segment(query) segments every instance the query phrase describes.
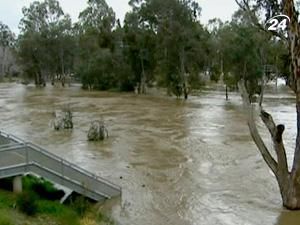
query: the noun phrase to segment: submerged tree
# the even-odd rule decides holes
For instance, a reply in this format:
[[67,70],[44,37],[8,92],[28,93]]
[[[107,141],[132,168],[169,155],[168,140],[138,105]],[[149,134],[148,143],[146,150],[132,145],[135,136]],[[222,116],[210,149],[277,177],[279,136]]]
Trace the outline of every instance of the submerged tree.
[[[254,24],[261,28],[262,27],[255,13],[257,9],[263,9],[266,13],[265,17],[266,20],[277,14],[286,14],[291,20],[287,29],[287,42],[289,50],[290,64],[290,72],[288,75],[288,83],[290,87],[296,95],[297,130],[297,134],[295,147],[293,164],[291,170],[289,170],[288,165],[285,148],[282,136],[285,129],[284,124],[276,124],[269,113],[265,112],[261,107],[260,117],[268,129],[271,135],[276,156],[276,160],[272,155],[260,136],[256,127],[253,111],[252,107],[247,96],[247,91],[242,81],[240,84],[240,90],[241,90],[244,102],[248,109],[248,124],[252,137],[261,153],[265,161],[276,177],[280,190],[284,207],[289,209],[300,210],[300,38],[300,26],[298,17],[299,13],[293,0],[283,0],[278,3],[278,1],[268,0],[256,0],[258,1],[244,0],[240,1],[236,0],[240,7],[246,11],[251,18]],[[277,34],[284,40],[286,39],[285,35]]]
[[[187,100],[190,90],[191,80],[198,84],[199,72],[203,70],[206,53],[203,47],[204,41],[206,37],[205,32],[199,21],[199,17],[201,9],[196,1],[186,0],[167,0],[163,1],[155,0],[131,0],[130,3],[138,18],[136,27],[148,31],[156,36],[156,43],[155,60],[156,58],[155,70],[157,75],[156,79],[159,85],[166,87],[174,94],[178,97],[183,95]],[[139,55],[142,63],[146,61],[144,56],[143,49],[148,49],[140,41],[141,45]],[[143,73],[143,69],[140,71]]]
[[6,74],[8,72],[9,68],[9,64],[8,53],[14,43],[14,35],[7,25],[3,24],[0,20],[0,60],[0,76],[2,76]]
[[54,117],[55,117],[51,122],[51,126],[56,130],[69,129],[73,129],[73,114],[69,106],[65,106],[62,110],[56,111],[54,113]]
[[153,75],[156,63],[155,52],[157,38],[154,32],[142,22],[138,11],[134,10],[126,15],[124,27],[124,36],[123,40],[124,50],[124,55],[127,61],[130,66],[134,76],[133,80],[137,89],[139,94],[145,94],[146,90],[146,85],[154,79]]
[[90,126],[87,137],[89,141],[102,141],[106,138],[108,138],[108,131],[105,124],[103,119],[100,120],[94,121],[93,121]]

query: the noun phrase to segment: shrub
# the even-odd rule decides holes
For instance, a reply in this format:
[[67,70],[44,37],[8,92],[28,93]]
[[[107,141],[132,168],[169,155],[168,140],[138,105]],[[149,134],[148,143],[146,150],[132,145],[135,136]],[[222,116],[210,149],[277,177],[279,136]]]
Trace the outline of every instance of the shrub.
[[78,215],[82,217],[86,213],[90,206],[90,202],[89,204],[88,200],[81,196],[78,197],[72,202],[71,207],[76,211]]
[[31,192],[22,192],[17,198],[17,206],[20,211],[29,216],[34,216],[37,212],[38,209],[37,204],[37,198],[35,194]]
[[64,225],[71,225],[69,224],[75,225],[79,224],[79,217],[75,211],[74,210],[63,205],[58,202],[49,201],[45,200],[41,200],[39,201],[38,202],[38,213],[52,216],[52,217],[56,218],[57,221],[59,221],[59,224]]
[[64,195],[64,192],[60,190],[57,190],[53,185],[53,184],[47,181],[42,178],[40,178],[33,176],[30,175],[23,178],[23,182],[24,190],[27,191],[32,191],[37,194],[39,198],[41,198],[49,200],[57,200],[61,199]]
[[54,215],[56,216],[64,213],[66,207],[58,202],[54,202],[45,200],[41,200],[39,201],[38,202],[38,212],[42,214]]

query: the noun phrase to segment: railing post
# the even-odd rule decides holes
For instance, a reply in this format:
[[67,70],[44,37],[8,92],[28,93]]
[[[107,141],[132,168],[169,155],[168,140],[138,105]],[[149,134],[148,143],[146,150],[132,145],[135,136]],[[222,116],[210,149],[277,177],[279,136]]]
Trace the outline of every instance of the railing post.
[[25,147],[26,161],[26,172],[28,172],[29,159],[29,155],[27,143],[25,143]]
[[64,161],[65,160],[61,159],[61,171],[62,181],[62,185],[64,185],[64,178],[65,180],[64,173]]
[[13,178],[13,192],[16,193],[21,193],[22,191],[22,176],[17,176]]

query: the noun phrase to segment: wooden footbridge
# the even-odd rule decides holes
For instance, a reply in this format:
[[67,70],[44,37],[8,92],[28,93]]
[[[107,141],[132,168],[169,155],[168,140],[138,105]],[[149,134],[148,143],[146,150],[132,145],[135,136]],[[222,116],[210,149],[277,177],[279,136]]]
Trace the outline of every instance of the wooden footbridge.
[[19,178],[19,179],[14,180],[14,188],[18,189],[22,189],[21,177],[26,174],[31,173],[42,177],[52,182],[63,186],[73,191],[96,201],[100,201],[121,195],[121,188],[118,186],[113,184],[106,180],[99,177],[94,174],[89,172],[66,160],[53,154],[38,146],[28,142],[26,142],[14,136],[1,131],[0,132],[0,179],[12,177]]

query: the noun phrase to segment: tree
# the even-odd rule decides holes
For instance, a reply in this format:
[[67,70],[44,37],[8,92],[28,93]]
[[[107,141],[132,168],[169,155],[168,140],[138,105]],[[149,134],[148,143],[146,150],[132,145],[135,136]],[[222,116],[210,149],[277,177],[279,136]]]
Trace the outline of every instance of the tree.
[[179,98],[182,94],[187,100],[190,89],[189,79],[197,80],[199,73],[203,68],[203,53],[201,43],[203,36],[203,28],[199,23],[198,18],[201,9],[195,1],[187,0],[168,0],[164,1],[152,0],[145,0],[141,1],[133,0],[129,2],[138,16],[139,27],[147,30],[151,30],[156,36],[156,72],[158,75],[157,79],[159,84],[166,87]]
[[73,57],[74,42],[72,36],[72,23],[69,15],[65,15],[57,0],[46,0],[42,2],[34,1],[28,8],[24,7],[22,11],[24,15],[20,23],[21,33],[18,40],[18,48],[17,48],[19,57],[24,69],[28,76],[33,76],[35,80],[36,85],[45,85],[46,79],[48,76],[53,81],[58,74],[64,86],[64,79],[66,70],[71,70],[72,59]]
[[115,18],[115,14],[112,8],[108,6],[105,0],[88,0],[88,4],[87,8],[80,13],[79,17],[80,21],[79,22],[82,28],[86,29],[89,28],[93,28],[97,30],[99,32],[111,32],[114,26],[116,21]]
[[8,72],[9,68],[8,52],[12,47],[14,44],[14,35],[11,31],[8,26],[4,24],[0,21],[0,52],[1,50],[0,57],[1,66],[0,69],[0,77],[2,74],[2,76],[6,74]]
[[[257,130],[253,114],[253,110],[251,105],[247,96],[247,90],[242,82],[240,82],[240,87],[245,105],[248,109],[248,125],[254,141],[261,153],[265,161],[276,177],[282,197],[283,205],[289,209],[300,209],[300,125],[300,46],[299,42],[300,30],[299,19],[298,17],[299,13],[296,9],[295,1],[291,0],[274,1],[268,0],[259,0],[250,2],[250,0],[243,0],[241,1],[235,0],[243,10],[249,14],[254,24],[261,28],[261,24],[256,15],[255,12],[262,9],[266,12],[265,19],[268,19],[278,13],[284,14],[290,17],[291,21],[287,30],[287,42],[289,51],[290,63],[290,72],[288,76],[288,83],[290,87],[294,92],[296,96],[297,129],[297,134],[295,147],[293,164],[291,170],[289,170],[287,161],[285,148],[282,136],[285,128],[283,124],[276,124],[273,119],[272,116],[261,108],[260,111],[260,116],[270,133],[277,159],[274,158],[260,136]],[[284,36],[279,34],[279,36],[285,40]]]
[[115,14],[112,9],[104,0],[89,0],[87,8],[82,12],[80,13],[78,25],[76,25],[79,36],[79,57],[78,61],[77,72],[80,76],[83,84],[83,88],[105,90],[113,88],[117,86],[118,80],[116,79],[114,62],[114,55],[116,44],[113,29],[115,25]]
[[137,84],[138,92],[144,94],[146,91],[146,84],[154,80],[153,74],[155,69],[156,63],[155,53],[156,43],[156,34],[152,30],[147,28],[141,21],[140,17],[137,11],[134,11],[126,14],[124,29],[124,38],[123,42],[124,46],[124,53],[134,75],[134,83]]

